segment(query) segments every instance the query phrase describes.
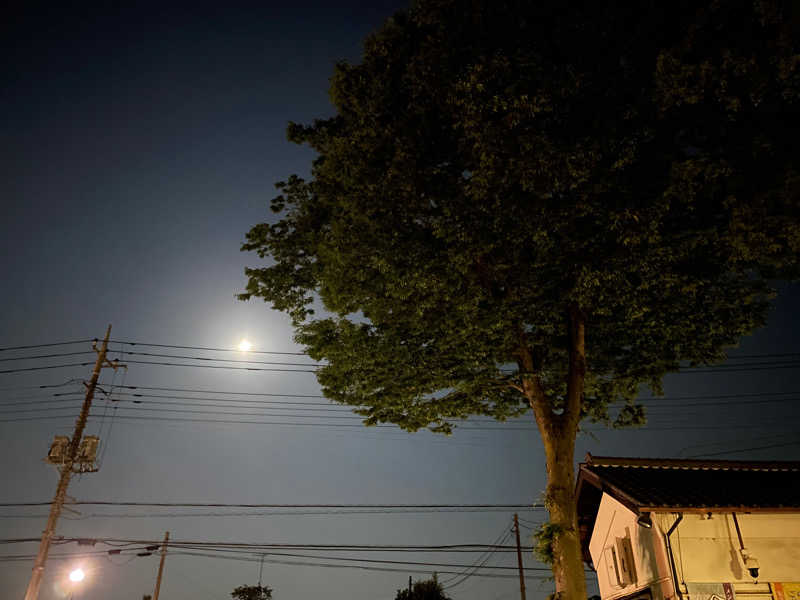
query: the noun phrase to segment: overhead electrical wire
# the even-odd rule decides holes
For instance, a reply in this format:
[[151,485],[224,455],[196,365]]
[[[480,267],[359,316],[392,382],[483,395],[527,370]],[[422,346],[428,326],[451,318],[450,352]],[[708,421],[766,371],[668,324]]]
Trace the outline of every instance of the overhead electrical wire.
[[0,362],[16,361],[54,358],[58,357],[73,356],[81,355],[94,354],[94,352],[90,351],[76,351],[78,352],[59,353],[53,354],[41,355],[22,357],[14,357],[0,358]]
[[[353,569],[369,571],[402,573],[407,574],[410,572],[423,573],[430,573],[432,569],[420,569],[381,567],[362,565],[349,565],[325,563],[315,563],[304,561],[295,561],[272,559],[267,558],[263,562],[271,564],[277,564],[295,566],[347,569]],[[490,573],[476,573],[475,577],[502,579],[517,579],[517,575],[509,575]],[[549,579],[549,576],[542,575],[538,576],[534,575],[526,575],[524,578],[534,580]],[[224,557],[225,559],[234,560],[245,560],[249,562],[258,562],[260,559],[246,559],[231,557]],[[450,574],[456,572],[438,569],[434,571],[440,574]],[[202,556],[202,554],[185,552],[180,554],[191,554],[197,556]],[[216,556],[209,555],[210,558],[224,558]]]
[[[240,417],[261,417],[296,418],[326,420],[346,420],[362,422],[364,417],[354,413],[346,407],[341,408],[321,406],[316,408],[285,406],[263,406],[259,407],[221,404],[205,404],[178,402],[163,402],[119,400],[118,402],[135,402],[138,406],[113,405],[114,412],[121,411],[144,413],[195,414],[211,416]],[[45,407],[47,408],[0,409],[0,415],[40,412],[51,412],[57,410],[70,410],[62,407]],[[453,423],[464,429],[472,429],[471,423],[493,424],[493,428],[511,429],[507,426],[491,419],[473,419],[467,420],[467,426]],[[292,411],[314,413],[327,413],[331,412],[348,414],[303,414],[259,412],[241,412],[240,408],[245,410],[254,408],[264,411]],[[682,423],[650,421],[650,427],[644,426],[645,429],[654,430],[667,425],[677,427]],[[168,408],[172,406],[182,406],[199,407],[198,411],[191,408]],[[716,420],[714,428],[722,425]],[[94,414],[92,418],[105,418]],[[104,415],[108,407],[103,407]],[[152,416],[147,414],[141,418]],[[533,426],[525,428],[533,430]],[[77,398],[72,402],[78,402]]]
[[[178,349],[209,351],[222,352],[242,352],[241,350],[229,348],[222,348],[182,345],[150,343],[111,339],[108,343],[126,344],[124,345],[155,347]],[[307,356],[307,353],[303,352],[274,351],[256,350],[248,350],[247,353],[252,354],[269,354],[282,355]]]
[[243,363],[267,365],[281,365],[290,366],[313,367],[319,366],[318,364],[310,363],[301,363],[261,361],[238,359],[227,359],[208,357],[203,357],[180,355],[152,353],[130,351],[126,351],[122,354],[136,356],[143,356],[157,358],[165,358],[187,360],[226,362],[227,363]]
[[[800,357],[800,353],[765,353],[726,357],[730,361],[747,361],[767,359],[782,359],[768,361],[732,364],[702,365],[684,367],[680,372],[702,372],[724,370],[760,370],[760,368],[793,368],[800,367],[800,362],[794,359]],[[210,352],[236,353],[243,354],[242,350],[231,348],[156,343],[110,339],[109,344],[190,350]],[[0,352],[69,345],[91,342],[99,342],[98,338],[87,339],[0,348]],[[232,362],[259,362],[237,359],[218,359],[210,357],[163,355],[152,353],[142,353],[131,351],[123,351],[127,354],[134,354],[158,357],[182,358],[194,360]],[[290,356],[309,356],[306,352],[273,351],[265,350],[248,350],[247,354],[285,355]],[[65,353],[58,355],[50,355],[1,359],[0,360],[18,360],[42,358],[53,356],[64,356],[79,353]]]
[[138,389],[154,391],[168,391],[192,393],[205,393],[225,395],[252,396],[279,397],[310,398],[326,398],[322,395],[316,394],[290,394],[276,393],[254,392],[246,392],[222,390],[201,390],[188,388],[159,387],[128,385],[121,385],[120,388],[130,389],[134,390]]
[[[187,417],[164,417],[157,415],[117,415],[114,419],[124,421],[149,421],[159,423],[197,423],[235,425],[274,425],[300,427],[348,428],[369,429],[400,429],[397,424],[379,424],[366,426],[361,423],[336,423],[285,421],[266,421],[247,419],[210,419]],[[704,431],[717,430],[752,429],[760,427],[785,427],[795,429],[794,424],[783,419],[779,421],[742,424],[721,425],[717,423],[708,425],[646,425],[615,430],[630,433],[651,433],[655,431]],[[465,423],[451,423],[456,431],[489,431],[498,432],[521,431],[539,431],[535,426],[512,426],[499,422],[488,426],[478,425],[474,426],[465,421]],[[0,423],[24,422],[74,418],[74,411],[63,414],[29,417],[16,417],[0,419]],[[604,432],[610,429],[603,427],[581,429],[585,432]],[[152,412],[165,412],[161,409],[123,409],[126,410],[146,410]],[[222,416],[236,416],[237,413],[213,413]],[[97,415],[90,415],[88,419],[97,419]],[[311,415],[302,415],[303,418],[315,418]],[[277,416],[289,418],[289,414]],[[63,408],[53,410],[69,410]],[[326,419],[324,415],[319,419]]]
[[[459,513],[485,513],[508,512],[510,509],[417,509],[395,510],[369,509],[348,509],[346,510],[323,510],[235,512],[203,512],[169,513],[92,513],[75,517],[67,516],[61,517],[70,520],[78,521],[103,518],[125,519],[184,518],[235,518],[291,516],[297,517],[322,516],[391,515],[426,514]],[[47,513],[39,514],[0,514],[0,519],[43,519],[49,517]]]
[[[483,554],[471,565],[466,565],[466,569],[452,577],[441,582],[444,589],[448,589],[458,585],[468,578],[470,572],[474,573],[480,568],[482,568],[495,552],[489,549],[487,552]],[[493,546],[501,546],[507,541],[511,534],[510,523],[506,523],[500,533],[493,542]]]
[[[795,396],[791,398],[776,399],[775,402],[794,401],[800,399],[800,390],[790,390],[792,391],[699,395],[652,397],[637,398],[635,402],[647,405],[654,402],[658,407],[663,403],[668,403],[672,406],[701,406],[706,404],[692,402],[696,400],[725,400],[727,401],[708,405],[727,405],[729,399],[737,399],[754,398],[741,402],[745,404],[751,402],[755,403],[760,398],[776,398],[782,396]],[[133,390],[140,390],[174,392],[197,394],[213,394],[219,396],[224,396],[228,395],[237,396],[325,399],[322,394],[305,394],[262,392],[245,392],[229,390],[174,387],[140,386],[134,385],[119,385],[115,387]],[[12,390],[58,388],[81,381],[74,379],[69,381],[57,384],[49,384],[19,387]],[[197,398],[190,396],[180,396],[152,395],[151,397],[206,400],[208,398]],[[684,404],[672,404],[677,401],[691,401]],[[64,396],[64,393],[54,393],[54,397]],[[612,403],[616,406],[624,403]],[[223,397],[219,400],[228,400]]]
[[[671,374],[684,374],[689,373],[700,374],[742,372],[792,368],[800,368],[800,362],[791,360],[789,361],[779,361],[715,365],[709,366],[685,367]],[[316,373],[318,368],[304,370],[300,369],[258,368],[254,367],[238,367],[226,365],[218,365],[183,363],[179,363],[164,361],[148,361],[128,359],[127,363],[159,366],[237,370],[272,372],[295,372]],[[224,359],[212,357],[165,355],[153,353],[146,353],[126,352],[126,354],[133,354],[156,357],[166,357],[205,362],[241,363],[296,366],[313,366],[306,363],[277,363],[262,361],[253,361],[237,359]],[[87,366],[92,363],[70,363],[65,364],[2,370],[0,374],[7,374],[49,369]],[[501,372],[513,374],[519,373],[516,369],[500,369]],[[25,360],[24,356],[5,360]],[[28,357],[28,359],[43,358],[48,356]],[[61,356],[87,353],[66,353]]]
[[[182,396],[117,392],[114,402],[128,402],[141,405],[170,406],[196,406],[222,408],[251,408],[258,406],[275,410],[291,410],[280,406],[296,407],[301,406],[318,408],[295,408],[293,410],[350,413],[354,410],[369,407],[325,402],[303,402],[283,400],[259,400],[213,397]],[[800,395],[768,398],[741,400],[729,400],[687,403],[673,403],[665,399],[661,401],[665,404],[645,405],[648,412],[671,411],[677,406],[684,406],[690,409],[723,406],[736,406],[747,407],[753,405],[800,402]],[[84,396],[81,392],[53,394],[45,397],[39,396],[31,396],[28,400],[0,401],[0,407],[9,406],[23,406],[53,404],[78,401]],[[683,411],[681,416],[686,416],[690,413]],[[191,402],[180,402],[172,400],[185,400]],[[12,409],[0,412],[15,412]],[[142,398],[147,400],[137,400],[133,398]],[[170,400],[165,402],[160,400]]]
[[800,440],[795,440],[795,441],[766,445],[744,448],[740,448],[732,450],[712,452],[693,455],[686,457],[689,458],[704,458],[734,454],[744,452],[748,452],[767,449],[781,448],[800,445]]
[[[132,360],[126,359],[126,363],[133,364],[154,365],[158,366],[187,367],[213,369],[234,370],[264,372],[287,372],[310,373],[316,373],[319,369],[292,369],[270,368],[242,367],[219,365],[211,365],[167,362],[163,361],[150,361]],[[6,371],[0,371],[1,374]]]
[[85,367],[93,364],[93,362],[86,362],[82,363],[73,363],[54,365],[34,367],[30,367],[4,370],[0,370],[0,374],[10,374],[15,373],[36,371],[54,369],[76,367]]
[[[460,568],[464,566],[460,564],[440,563],[431,563],[415,561],[402,561],[324,556],[318,556],[299,554],[270,552],[268,556],[295,557],[316,560],[341,561],[337,564],[303,561],[289,561],[266,558],[264,563],[293,565],[300,566],[313,566],[331,568],[352,568],[365,570],[399,572],[407,572],[408,569],[385,568],[364,566],[364,563],[371,565],[397,565],[411,567],[429,567]],[[173,549],[169,556],[189,556],[249,562],[261,562],[261,558],[256,556],[234,556],[187,550]],[[73,559],[108,555],[108,551],[94,551],[79,553],[61,553],[53,554],[48,558],[59,559]],[[36,555],[0,555],[0,562],[10,562],[29,561]],[[147,551],[146,557],[154,553],[145,547],[123,550],[126,556],[137,557],[135,553]],[[476,573],[478,577],[516,578],[518,576],[484,573]],[[517,570],[517,567],[492,566],[485,566],[481,568],[498,571]],[[528,571],[550,571],[550,569],[529,567]],[[456,571],[442,571],[437,569],[437,573],[459,573]],[[538,579],[542,576],[528,576],[529,579]],[[427,570],[413,569],[417,572],[427,572]]]
[[0,352],[7,351],[30,349],[59,346],[86,343],[97,340],[89,337],[88,339],[83,339],[71,341],[65,341],[31,345],[26,345],[10,347],[0,347]]
[[[398,561],[376,561],[365,559],[345,559],[330,557],[318,557],[318,560],[342,560],[352,564],[317,562],[264,558],[262,562],[270,564],[278,564],[294,566],[365,570],[369,571],[406,573],[410,572],[423,573],[429,573],[431,569],[416,568],[423,566],[436,567],[443,566],[447,569],[446,563],[418,563]],[[172,550],[170,556],[198,557],[246,562],[261,562],[262,558],[255,556],[233,556],[203,552],[180,550]],[[95,552],[51,554],[49,558],[56,560],[66,560],[107,555],[107,552],[95,551]],[[26,562],[33,559],[36,555],[0,555],[0,562]],[[484,572],[473,575],[476,577],[506,579],[517,579],[517,575]],[[122,566],[140,556],[150,556],[154,553],[145,549],[135,549],[143,554],[135,553],[131,548],[130,553],[123,556],[130,557],[129,561],[120,564],[112,563],[116,566]],[[406,566],[406,568],[399,568],[375,566],[384,562]],[[547,575],[525,575],[526,579],[535,580],[548,579]],[[459,572],[436,568],[436,572],[442,574],[454,574]],[[280,553],[270,553],[270,555],[285,556]],[[529,568],[529,570],[540,571],[544,569]],[[508,567],[513,570],[517,567]],[[497,569],[497,567],[484,567]],[[453,568],[459,568],[456,564]]]
[[[214,503],[180,502],[130,501],[97,500],[66,501],[65,506],[90,506],[138,507],[199,508],[255,508],[278,509],[374,509],[391,510],[398,509],[402,510],[415,509],[446,509],[456,512],[460,510],[522,510],[529,511],[543,509],[543,505],[536,505],[528,503],[458,503],[454,504],[440,503],[321,503]],[[52,501],[40,502],[18,502],[14,503],[4,502],[0,503],[0,507],[27,507],[50,506]]]

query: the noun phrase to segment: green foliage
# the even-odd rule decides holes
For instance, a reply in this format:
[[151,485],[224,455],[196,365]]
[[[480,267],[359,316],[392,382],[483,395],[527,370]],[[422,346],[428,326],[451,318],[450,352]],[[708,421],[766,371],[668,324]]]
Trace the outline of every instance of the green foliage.
[[564,530],[563,526],[552,523],[542,523],[538,530],[533,535],[534,542],[533,551],[534,556],[541,562],[550,565],[555,561],[554,542],[557,538]]
[[[726,349],[764,322],[773,279],[796,277],[800,247],[798,145],[799,60],[796,8],[777,0],[637,3],[422,0],[392,18],[366,41],[361,64],[337,64],[329,90],[337,115],[307,125],[289,124],[288,137],[317,151],[310,180],[291,175],[272,203],[275,220],[252,227],[243,248],[271,261],[246,271],[249,281],[242,299],[260,297],[293,318],[297,339],[314,358],[327,362],[318,375],[326,397],[356,407],[367,425],[390,421],[411,432],[425,427],[449,433],[455,420],[481,414],[503,420],[530,409],[521,389],[521,354],[530,351],[552,413],[563,410],[568,366],[567,309],[577,305],[586,316],[587,375],[581,416],[621,426],[642,423],[645,413],[633,402],[642,383],[659,392],[661,377],[683,365],[722,361]],[[629,403],[619,415],[608,413],[609,402]],[[316,317],[311,305],[319,299],[328,316]]]
[[432,578],[428,580],[420,580],[413,583],[410,594],[408,588],[399,589],[394,600],[451,600],[445,593],[442,586],[439,581],[435,573]]
[[267,586],[255,585],[257,586],[240,586],[234,589],[230,596],[236,600],[272,600],[272,589]]

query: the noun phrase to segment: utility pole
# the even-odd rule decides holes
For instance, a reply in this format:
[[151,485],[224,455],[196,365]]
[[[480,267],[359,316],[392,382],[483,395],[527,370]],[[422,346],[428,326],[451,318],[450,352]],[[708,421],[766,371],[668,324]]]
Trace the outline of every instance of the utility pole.
[[39,593],[52,539],[54,535],[57,522],[61,512],[75,463],[78,462],[79,450],[94,394],[101,371],[104,366],[117,367],[106,359],[110,335],[111,325],[109,325],[100,349],[97,349],[95,340],[94,348],[98,355],[89,384],[85,383],[86,395],[62,464],[60,476],[55,495],[53,499],[46,527],[43,532],[38,552],[31,577],[25,596],[25,600],[38,600]]
[[412,576],[409,576],[408,591],[408,600],[411,600],[412,594]]
[[266,554],[261,554],[258,583],[258,587],[261,588],[262,583],[263,567]]
[[514,528],[516,537],[516,541],[520,587],[521,600],[526,600],[523,565],[521,550],[519,529],[518,514],[514,513]]
[[165,534],[164,540],[162,546],[160,562],[157,577],[153,598],[153,600],[159,600],[160,587],[162,579],[163,572],[165,559],[167,552],[167,546],[169,539],[169,530]]

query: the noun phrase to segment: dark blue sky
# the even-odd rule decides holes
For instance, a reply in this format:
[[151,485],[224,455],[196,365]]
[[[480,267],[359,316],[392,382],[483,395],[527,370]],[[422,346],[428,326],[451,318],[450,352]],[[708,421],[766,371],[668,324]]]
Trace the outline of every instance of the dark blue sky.
[[[260,302],[240,303],[233,297],[245,284],[242,269],[258,260],[238,251],[247,229],[270,216],[267,205],[276,181],[308,170],[311,152],[285,142],[285,124],[331,114],[326,85],[336,59],[357,61],[363,37],[404,2],[353,1],[202,6],[164,11],[150,8],[82,7],[4,15],[0,85],[0,178],[3,295],[0,299],[0,347],[97,337],[112,322],[114,339],[230,348],[246,336],[261,350],[295,350],[287,320]],[[451,439],[394,430],[117,419],[110,428],[110,410],[100,401],[87,433],[101,433],[107,449],[100,472],[74,480],[69,493],[78,499],[275,503],[509,503],[536,501],[544,487],[543,456],[535,433],[529,430],[459,431]],[[335,544],[440,544],[494,541],[509,523],[510,514],[358,515],[161,518],[95,518],[87,507],[82,518],[62,518],[58,533],[69,536],[160,539],[167,528],[176,539]],[[679,401],[654,408],[647,431],[590,433],[581,437],[576,454],[682,456],[796,442],[793,402],[695,406]],[[88,367],[0,375],[0,436],[6,485],[0,486],[0,502],[50,500],[57,480],[53,469],[41,461],[54,434],[70,432],[73,416],[42,420],[49,412],[18,413],[20,401],[45,399],[43,391],[15,389],[88,376]],[[391,600],[410,574],[267,564],[263,574],[278,600],[325,596],[333,600]],[[312,375],[175,368],[131,364],[126,383],[145,386],[314,395],[319,391]],[[224,599],[235,586],[257,581],[258,564],[177,555],[167,559],[163,599]],[[708,396],[795,392],[800,386],[795,368],[684,374],[667,378],[669,396]],[[137,598],[152,591],[157,559],[144,556],[122,566],[103,558],[91,560],[91,575],[78,598]],[[784,286],[766,329],[743,341],[739,356],[797,352],[799,288]],[[512,600],[518,593],[516,580],[470,578],[450,591],[455,600]],[[1,509],[0,538],[39,536],[43,518],[20,518],[23,509]],[[32,562],[0,562],[0,581],[7,597],[22,597]],[[51,562],[41,600],[61,598],[58,586],[69,560]],[[798,445],[724,455],[728,457],[799,458]],[[452,563],[472,562],[474,555],[416,555],[410,560]],[[35,553],[36,544],[0,546],[0,555]],[[550,584],[529,582],[529,598],[545,598]],[[496,557],[490,564],[514,566],[513,555]],[[0,369],[58,362],[9,362]],[[31,355],[27,352],[2,352],[0,358]],[[528,512],[527,521],[540,521],[540,513]]]

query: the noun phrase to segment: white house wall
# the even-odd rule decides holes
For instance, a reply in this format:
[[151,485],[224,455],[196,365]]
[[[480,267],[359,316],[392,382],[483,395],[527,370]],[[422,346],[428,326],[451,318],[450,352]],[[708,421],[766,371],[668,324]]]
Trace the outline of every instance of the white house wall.
[[[753,582],[743,563],[740,552],[740,546],[732,516],[728,513],[713,513],[710,519],[706,515],[686,514],[671,538],[679,582]],[[736,513],[745,547],[759,562],[759,582],[800,582],[800,513]],[[665,531],[675,520],[675,514],[658,514],[652,519]]]
[[[589,545],[589,549],[597,574],[601,598],[607,600],[623,597],[650,586],[654,600],[664,600],[672,598],[674,594],[662,534],[655,525],[652,529],[643,528],[636,523],[636,515],[615,499],[603,493]],[[617,585],[609,570],[614,565],[609,565],[605,549],[615,545],[616,538],[630,538],[634,564],[635,581],[623,587]]]

